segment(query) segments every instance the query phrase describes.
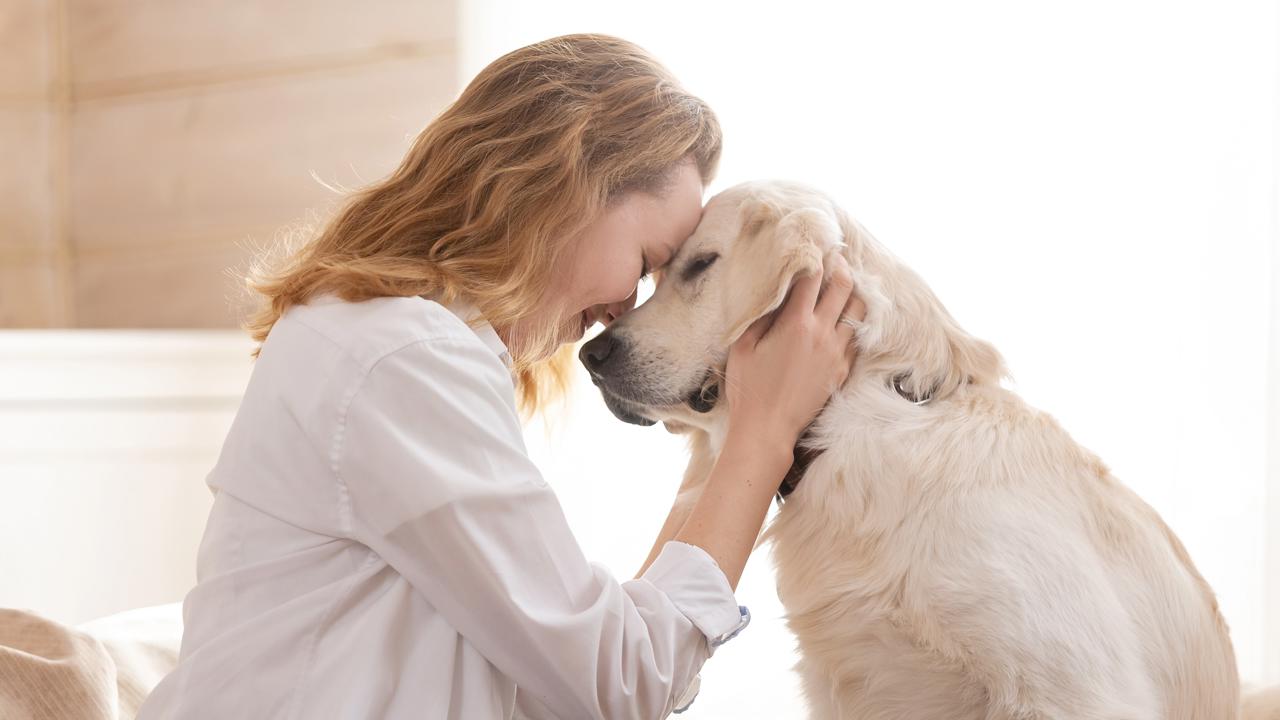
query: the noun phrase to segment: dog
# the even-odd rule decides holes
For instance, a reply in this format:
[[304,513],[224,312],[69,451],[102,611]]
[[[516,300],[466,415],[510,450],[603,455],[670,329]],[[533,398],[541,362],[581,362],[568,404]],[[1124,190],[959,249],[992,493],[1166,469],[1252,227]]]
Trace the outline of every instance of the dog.
[[[921,279],[824,194],[795,183],[757,182],[731,187],[708,202],[700,225],[660,276],[653,296],[582,347],[580,356],[611,412],[628,423],[663,424],[690,437],[691,456],[676,508],[691,509],[725,439],[727,415],[717,402],[730,346],[752,322],[780,308],[795,278],[821,272],[833,253],[844,254],[868,313],[854,333],[859,353],[851,374],[803,436],[781,506],[760,542],[772,542],[779,594],[800,651],[799,674],[812,719],[1223,719],[1243,717],[1233,646],[1215,598],[1178,539],[1150,507],[1112,476],[1100,459],[1074,442],[1052,417],[1029,406],[1004,386],[1005,364],[994,346],[965,332]],[[1277,701],[1250,700],[1249,718],[1267,718],[1280,711]]]

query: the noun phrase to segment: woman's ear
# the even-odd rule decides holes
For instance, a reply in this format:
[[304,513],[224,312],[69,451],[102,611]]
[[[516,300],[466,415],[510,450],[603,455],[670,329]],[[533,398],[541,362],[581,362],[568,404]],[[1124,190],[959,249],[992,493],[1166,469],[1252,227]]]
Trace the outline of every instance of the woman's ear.
[[803,208],[786,212],[765,200],[751,199],[741,206],[741,231],[735,245],[734,259],[723,287],[729,295],[722,306],[730,315],[726,344],[731,344],[756,320],[780,307],[796,278],[823,272],[823,258],[829,252],[842,247],[840,226],[833,213],[823,208]]

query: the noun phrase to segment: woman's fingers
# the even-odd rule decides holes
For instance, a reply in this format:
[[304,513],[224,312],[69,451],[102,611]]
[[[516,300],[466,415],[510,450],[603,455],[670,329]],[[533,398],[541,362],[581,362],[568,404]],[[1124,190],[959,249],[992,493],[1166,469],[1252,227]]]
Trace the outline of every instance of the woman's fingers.
[[[746,347],[754,347],[770,330],[775,320],[787,318],[795,322],[803,322],[807,316],[812,316],[816,327],[830,327],[846,316],[860,321],[865,315],[865,305],[853,293],[852,273],[847,260],[843,256],[835,255],[831,261],[834,266],[824,289],[822,272],[798,278],[793,285],[781,310],[758,319],[749,326],[739,341]],[[848,323],[839,323],[837,330],[841,339],[847,342],[852,336],[854,327]]]
[[[838,257],[830,282],[820,303],[818,313],[823,319],[834,322],[835,340],[843,350],[843,362],[838,365],[840,370],[836,383],[837,387],[842,386],[850,373],[857,354],[857,346],[854,340],[856,325],[865,318],[867,309],[864,301],[854,293],[851,269],[844,257]],[[835,319],[830,317],[835,308]]]
[[795,321],[812,314],[819,295],[824,273],[820,270],[814,274],[798,278],[793,285],[781,315]]
[[756,347],[755,346],[771,325],[772,317],[772,312],[753,321],[734,344],[750,349]]
[[853,282],[851,270],[847,261],[843,256],[836,255],[832,261],[832,270],[829,281],[814,313],[820,321],[828,326],[836,324],[851,298],[853,293]]
[[867,309],[863,300],[856,295],[851,294],[837,322],[837,335],[842,341],[851,343],[853,337],[856,330],[855,323],[850,321],[856,321],[860,322],[865,319]]

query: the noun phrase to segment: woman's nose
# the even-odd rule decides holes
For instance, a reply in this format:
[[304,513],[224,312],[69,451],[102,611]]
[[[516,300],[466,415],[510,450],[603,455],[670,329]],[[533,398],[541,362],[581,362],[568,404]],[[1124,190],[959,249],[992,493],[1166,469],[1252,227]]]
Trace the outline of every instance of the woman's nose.
[[599,317],[600,322],[607,327],[618,318],[635,307],[637,298],[638,288],[633,293],[624,300],[606,305]]

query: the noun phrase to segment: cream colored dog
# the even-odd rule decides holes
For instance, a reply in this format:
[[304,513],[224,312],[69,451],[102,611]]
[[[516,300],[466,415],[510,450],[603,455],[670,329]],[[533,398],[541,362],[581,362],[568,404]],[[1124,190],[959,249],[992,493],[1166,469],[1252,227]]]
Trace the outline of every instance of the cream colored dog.
[[[1003,360],[992,346],[967,334],[920,279],[831,201],[817,192],[791,184],[751,183],[732,188],[712,199],[698,228],[663,274],[653,297],[585,346],[581,355],[611,410],[623,420],[646,424],[659,421],[692,435],[693,456],[681,491],[681,504],[692,505],[724,437],[725,415],[715,402],[729,346],[752,321],[780,307],[794,277],[821,271],[827,253],[844,253],[869,312],[856,331],[860,351],[853,374],[811,428],[804,445],[817,453],[764,536],[774,544],[779,592],[803,657],[798,667],[813,718],[916,719],[1240,718],[1241,696],[1232,647],[1214,596],[1176,537],[1149,506],[1116,480],[1097,457],[1075,443],[1055,421],[1001,386]],[[1261,705],[1249,717],[1269,717]]]

